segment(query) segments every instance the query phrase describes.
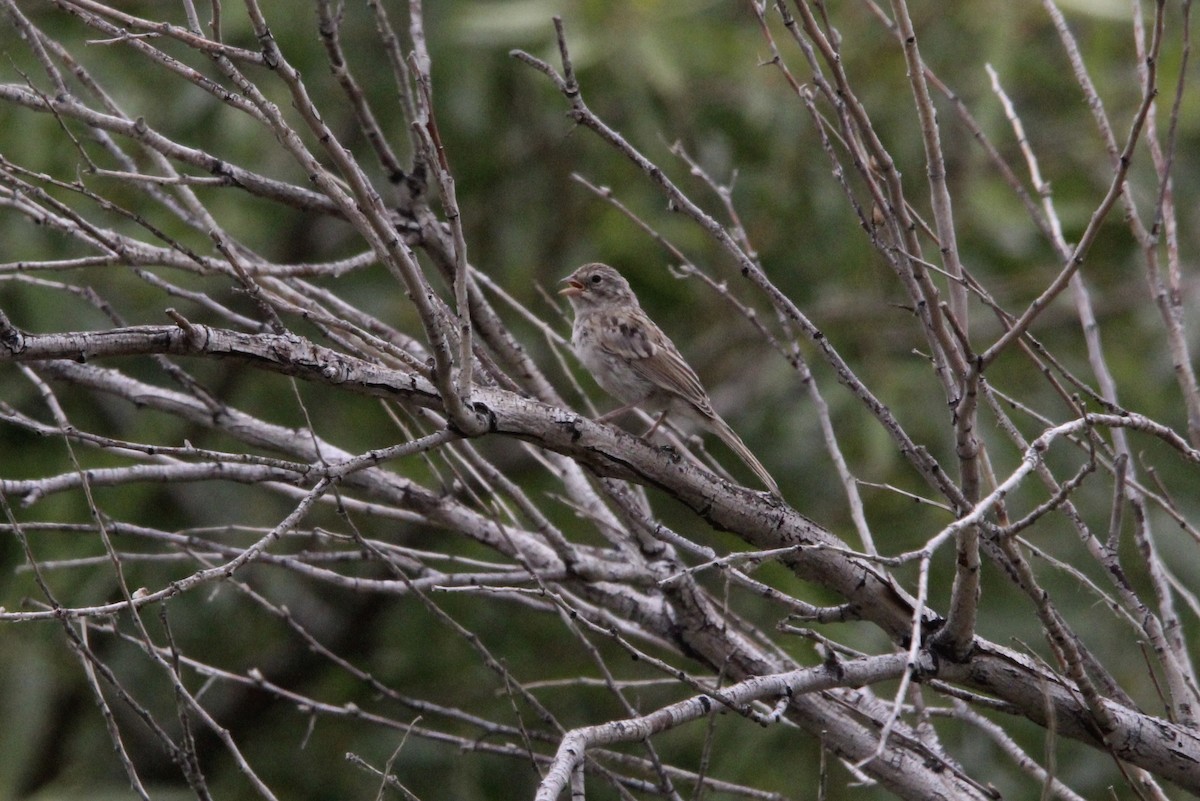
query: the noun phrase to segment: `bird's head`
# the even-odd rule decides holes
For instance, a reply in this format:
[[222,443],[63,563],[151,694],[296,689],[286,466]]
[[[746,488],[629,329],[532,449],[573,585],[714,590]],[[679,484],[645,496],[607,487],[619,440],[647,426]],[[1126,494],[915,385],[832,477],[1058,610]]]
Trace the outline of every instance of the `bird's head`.
[[567,297],[575,309],[597,307],[615,304],[638,303],[628,282],[613,267],[600,263],[591,263],[583,265],[562,281],[565,286],[558,293]]

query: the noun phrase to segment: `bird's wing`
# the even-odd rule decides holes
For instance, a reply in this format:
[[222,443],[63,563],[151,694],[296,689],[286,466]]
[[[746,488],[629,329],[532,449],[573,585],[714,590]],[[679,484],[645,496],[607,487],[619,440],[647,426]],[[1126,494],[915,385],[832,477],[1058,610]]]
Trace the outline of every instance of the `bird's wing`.
[[651,321],[640,315],[628,314],[622,310],[603,314],[600,321],[598,343],[606,352],[633,362],[653,358],[660,349],[656,342],[664,338]]
[[705,416],[713,415],[708,397],[697,375],[686,362],[670,339],[643,313],[638,314],[616,313],[606,318],[599,337],[599,345],[610,354],[628,359],[633,370],[666,392],[680,396]]

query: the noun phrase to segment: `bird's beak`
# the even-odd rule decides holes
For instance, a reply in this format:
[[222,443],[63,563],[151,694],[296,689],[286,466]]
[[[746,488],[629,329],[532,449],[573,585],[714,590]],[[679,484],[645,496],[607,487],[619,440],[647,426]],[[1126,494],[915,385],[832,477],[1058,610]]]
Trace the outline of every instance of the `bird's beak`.
[[573,277],[568,277],[561,282],[567,285],[559,290],[558,294],[570,297],[581,295],[585,286]]

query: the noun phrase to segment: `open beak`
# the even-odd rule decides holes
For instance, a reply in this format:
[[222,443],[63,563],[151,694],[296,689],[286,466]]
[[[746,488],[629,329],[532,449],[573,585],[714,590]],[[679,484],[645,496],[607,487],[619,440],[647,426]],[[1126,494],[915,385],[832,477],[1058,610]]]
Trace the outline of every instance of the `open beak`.
[[567,285],[559,290],[558,294],[573,297],[580,295],[584,289],[584,285],[572,277],[568,277],[561,282]]

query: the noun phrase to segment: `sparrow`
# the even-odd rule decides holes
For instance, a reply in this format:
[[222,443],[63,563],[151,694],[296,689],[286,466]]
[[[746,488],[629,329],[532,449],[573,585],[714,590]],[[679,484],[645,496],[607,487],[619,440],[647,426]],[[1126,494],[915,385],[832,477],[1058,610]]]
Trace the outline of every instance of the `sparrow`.
[[562,281],[566,285],[560,292],[571,304],[574,314],[572,345],[575,354],[601,387],[625,405],[602,416],[599,421],[611,419],[641,405],[646,411],[660,411],[655,429],[670,412],[691,419],[718,436],[756,475],[772,493],[779,495],[778,486],[766,469],[728,424],[717,414],[695,371],[689,366],[672,341],[646,314],[626,279],[612,267],[601,263],[590,263],[582,266]]

